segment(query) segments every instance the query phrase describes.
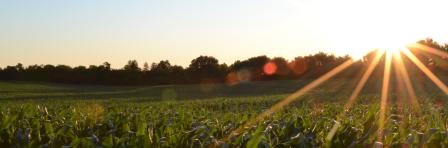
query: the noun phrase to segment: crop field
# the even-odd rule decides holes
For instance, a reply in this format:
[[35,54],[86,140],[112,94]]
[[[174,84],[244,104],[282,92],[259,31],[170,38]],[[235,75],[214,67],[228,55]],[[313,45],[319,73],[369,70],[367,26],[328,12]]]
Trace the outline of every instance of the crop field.
[[362,0],[220,0],[71,0],[35,1],[0,0],[0,148],[440,148],[448,148],[448,18],[448,0]]
[[[350,81],[341,79],[328,82],[323,86],[301,97],[277,111],[259,120],[258,116],[297,89],[303,86],[308,81],[285,81],[261,82],[236,86],[218,85],[187,85],[143,87],[80,86],[30,82],[0,82],[0,146],[5,147],[369,147],[376,146],[399,147],[448,147],[448,137],[448,111],[445,105],[446,95],[429,85],[420,86],[432,91],[417,92],[420,109],[418,110],[396,92],[393,92],[388,102],[387,111],[383,129],[379,135],[378,125],[380,104],[380,94],[366,91],[359,96],[351,109],[343,109],[348,97],[354,85]],[[371,85],[368,90],[379,88]],[[378,143],[378,138],[382,138],[383,143]]]

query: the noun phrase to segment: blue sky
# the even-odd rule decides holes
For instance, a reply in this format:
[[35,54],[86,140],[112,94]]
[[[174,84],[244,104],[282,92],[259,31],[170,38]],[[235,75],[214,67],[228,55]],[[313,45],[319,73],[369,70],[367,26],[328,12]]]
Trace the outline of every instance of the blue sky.
[[[61,0],[1,0],[0,5],[0,68],[20,62],[26,65],[33,64],[66,64],[71,66],[97,64],[108,61],[116,68],[123,66],[127,60],[136,59],[141,63],[146,62],[151,63],[166,59],[175,64],[186,66],[194,58],[200,55],[216,56],[222,62],[231,63],[236,60],[259,55],[280,56],[291,59],[296,56],[305,55],[322,51],[334,53],[339,55],[360,53],[372,47],[388,45],[392,42],[406,42],[431,37],[442,42],[448,40],[448,34],[444,26],[448,26],[442,18],[447,14],[443,7],[446,2],[440,1],[385,1],[381,2],[370,0],[361,1],[345,0],[337,1],[315,0],[153,0],[79,0],[75,1]],[[436,24],[427,22],[431,20],[440,20]]]

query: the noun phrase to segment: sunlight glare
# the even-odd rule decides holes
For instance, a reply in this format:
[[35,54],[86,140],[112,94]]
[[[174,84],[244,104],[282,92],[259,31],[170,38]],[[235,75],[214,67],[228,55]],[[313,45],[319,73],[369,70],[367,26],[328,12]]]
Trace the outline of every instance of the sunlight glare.
[[410,79],[409,74],[405,65],[403,59],[401,55],[401,52],[397,52],[399,53],[394,54],[394,61],[395,65],[394,65],[397,70],[398,75],[397,77],[399,81],[405,85],[405,89],[406,89],[409,96],[409,99],[411,104],[414,108],[413,109],[419,114],[421,113],[421,109],[417,99],[417,96],[412,85],[412,83]]
[[242,126],[236,130],[230,133],[229,137],[227,137],[227,141],[231,136],[233,136],[241,134],[245,127],[247,127],[257,123],[257,122],[261,121],[272,114],[281,109],[285,106],[292,102],[296,100],[301,96],[305,94],[331,78],[336,75],[343,71],[352,65],[355,62],[352,60],[348,60],[343,63],[317,79],[305,86],[295,92],[279,102],[275,104],[269,109],[265,111],[256,117],[250,120]]
[[378,123],[379,125],[378,132],[378,140],[379,142],[383,142],[383,131],[386,118],[385,119],[386,113],[387,102],[389,95],[389,89],[390,75],[392,59],[392,54],[391,52],[387,52],[386,55],[386,59],[384,72],[382,88],[381,96],[380,111]]
[[[352,106],[355,101],[355,100],[359,95],[361,91],[364,87],[366,83],[375,69],[379,63],[385,52],[384,50],[377,50],[376,54],[373,61],[370,64],[366,71],[363,75],[361,79],[356,86],[344,108],[344,110],[341,114],[337,116],[337,123],[345,116],[345,112],[349,110]],[[335,124],[328,134],[326,139],[327,141],[331,141],[336,132],[340,125],[341,124]]]
[[448,53],[444,51],[439,50],[425,45],[419,43],[416,43],[412,44],[406,45],[411,48],[416,48],[430,53],[441,57],[444,58],[448,58]]
[[[398,54],[401,49],[406,48],[406,46],[410,42],[406,42],[398,40],[394,40],[390,41],[386,41],[366,42],[361,42],[367,44],[363,45],[365,44],[355,45],[358,43],[351,43],[353,44],[348,46],[348,47],[355,50],[352,50],[348,51],[343,49],[345,48],[335,48],[336,53],[345,53],[343,52],[349,53],[350,56],[355,60],[363,60],[366,55],[367,55],[376,49],[385,50],[383,51],[389,52],[393,54]],[[393,41],[397,41],[398,42],[393,42]]]
[[403,49],[402,51],[417,67],[429,78],[446,94],[448,94],[448,87],[433,73],[415,56],[412,52],[407,49]]
[[354,90],[349,98],[349,100],[346,105],[344,109],[346,110],[350,109],[356,98],[360,93],[367,81],[370,77],[373,72],[379,63],[384,54],[384,50],[378,50],[372,62],[369,66],[365,73],[363,75],[361,79],[358,83]]
[[401,48],[407,44],[414,43],[416,39],[423,38],[430,36],[434,38],[446,38],[446,30],[443,29],[447,22],[445,21],[440,21],[437,23],[430,23],[424,20],[437,20],[441,17],[437,14],[446,14],[443,6],[446,6],[446,1],[437,0],[419,1],[421,0],[411,1],[399,0],[395,1],[383,0],[367,1],[345,0],[331,1],[317,0],[310,4],[319,4],[323,5],[316,11],[318,25],[317,26],[320,39],[328,42],[327,49],[341,55],[348,54],[356,59],[361,59],[363,55],[367,53],[372,49],[392,49]]

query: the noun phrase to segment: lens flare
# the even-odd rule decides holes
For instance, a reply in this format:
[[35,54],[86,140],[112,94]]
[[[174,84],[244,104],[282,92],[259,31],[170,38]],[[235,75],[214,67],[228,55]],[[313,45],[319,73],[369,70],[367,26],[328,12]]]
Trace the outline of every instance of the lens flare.
[[295,92],[286,98],[277,103],[271,107],[271,108],[257,116],[257,117],[253,118],[236,130],[232,132],[226,140],[229,140],[230,136],[235,136],[240,134],[244,131],[245,127],[248,127],[264,119],[269,116],[273,113],[281,109],[286,105],[287,105],[301,96],[320,85],[321,84],[351,66],[354,62],[353,60],[348,60],[330,71],[319,78],[315,80],[309,84]]
[[263,70],[265,74],[270,75],[272,75],[276,73],[277,69],[277,67],[275,63],[273,62],[269,62],[267,63],[263,66]]
[[[392,65],[393,64],[398,85],[399,93],[403,94],[402,90],[406,91],[412,106],[419,115],[421,115],[421,109],[418,102],[417,97],[408,72],[402,56],[402,53],[433,82],[438,87],[445,93],[448,94],[448,87],[433,73],[406,47],[418,49],[441,57],[448,57],[448,53],[420,44],[413,44],[403,48],[398,46],[390,48],[380,48],[376,50],[375,57],[369,65],[359,81],[344,107],[344,111],[348,111],[352,106],[374,71],[379,64],[384,54],[385,56],[385,60],[381,94],[380,105],[377,134],[377,144],[383,145],[384,129],[386,121],[386,117],[389,95],[390,97],[390,89]],[[306,93],[315,88],[339,73],[343,71],[353,64],[354,60],[349,60],[302,88],[298,90],[286,98],[275,104],[271,108],[245,123],[243,126],[232,132],[227,139],[227,140],[232,136],[240,135],[246,128],[251,126],[266,118]],[[343,112],[335,118],[337,118],[335,122],[336,123],[327,135],[326,140],[330,142],[340,126],[340,120],[344,117],[346,112]],[[276,65],[270,62],[263,66],[263,70],[265,74],[271,75],[275,73],[277,69]],[[399,101],[399,103],[403,103],[403,101]]]

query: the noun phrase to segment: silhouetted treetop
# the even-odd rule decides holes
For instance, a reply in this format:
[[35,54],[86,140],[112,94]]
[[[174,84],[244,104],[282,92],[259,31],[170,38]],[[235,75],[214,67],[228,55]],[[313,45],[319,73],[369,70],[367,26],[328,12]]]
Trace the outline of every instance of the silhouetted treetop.
[[127,71],[140,71],[140,69],[138,65],[138,62],[135,60],[131,60],[129,61],[128,61],[127,65],[125,65],[123,69]]

